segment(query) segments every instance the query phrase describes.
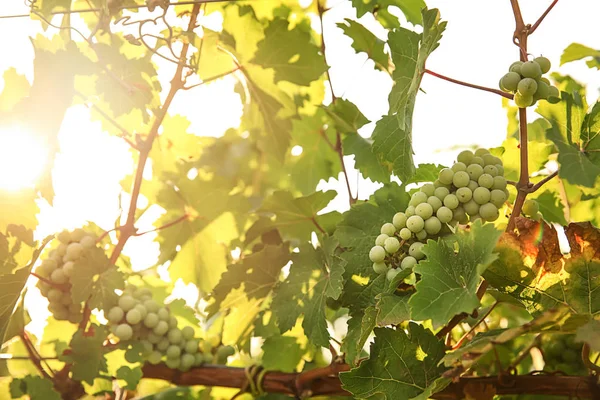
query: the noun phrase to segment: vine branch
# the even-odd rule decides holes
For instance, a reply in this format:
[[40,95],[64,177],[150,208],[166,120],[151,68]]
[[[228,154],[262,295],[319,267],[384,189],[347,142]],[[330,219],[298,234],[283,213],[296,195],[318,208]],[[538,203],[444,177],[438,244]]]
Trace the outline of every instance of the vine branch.
[[544,19],[552,9],[558,2],[558,0],[554,0],[541,16],[538,19],[531,27],[529,30],[529,34],[532,34],[539,26]]
[[512,94],[504,92],[500,90],[482,86],[473,84],[455,79],[446,76],[432,71],[427,69],[423,72],[444,80],[460,85],[480,90],[492,93],[499,95],[508,99],[513,99],[514,97]]

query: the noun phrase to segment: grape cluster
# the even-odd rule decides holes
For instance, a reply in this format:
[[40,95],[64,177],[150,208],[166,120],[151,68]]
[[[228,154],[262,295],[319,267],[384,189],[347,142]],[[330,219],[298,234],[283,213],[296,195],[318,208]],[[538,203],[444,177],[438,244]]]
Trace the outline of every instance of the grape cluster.
[[514,101],[519,108],[525,108],[533,105],[539,100],[546,100],[552,104],[560,102],[560,94],[558,89],[550,84],[550,80],[541,77],[551,69],[551,63],[546,57],[538,57],[533,60],[524,62],[520,61],[514,62],[509,68],[509,72],[502,77],[499,83],[500,89],[506,92],[514,93]]
[[369,257],[373,264],[374,272],[381,274],[386,273],[389,280],[393,279],[401,270],[412,267],[425,257],[422,251],[426,238],[434,239],[452,232],[451,227],[481,219],[485,221],[495,221],[499,216],[499,210],[508,198],[508,193],[502,161],[484,149],[477,149],[474,153],[468,150],[461,152],[452,167],[441,169],[436,182],[424,184],[412,195],[408,206],[405,211],[396,213],[391,223],[386,223],[381,227],[381,231],[369,253]]
[[546,337],[542,344],[541,348],[544,356],[545,365],[544,369],[550,372],[557,371],[561,371],[569,375],[580,375],[586,373],[586,369],[581,356],[581,351],[584,343],[579,342],[575,342],[575,335],[552,335]]
[[539,204],[536,200],[530,199],[526,199],[522,207],[522,210],[523,214],[537,221],[539,221],[542,217],[541,213],[539,211]]
[[213,346],[219,345],[213,340],[203,341],[194,337],[194,329],[188,325],[179,330],[177,320],[171,313],[168,307],[162,306],[152,299],[152,292],[147,288],[137,288],[133,286],[128,286],[119,298],[117,304],[108,310],[105,315],[110,327],[111,333],[126,344],[138,342],[142,344],[144,357],[151,364],[157,364],[163,362],[170,368],[186,371],[195,366],[210,362],[226,363],[227,357],[234,354],[234,349],[230,346],[219,346],[213,355]]
[[70,321],[72,323],[78,323],[82,317],[82,304],[74,302],[71,295],[71,277],[75,268],[84,268],[77,262],[86,252],[96,247],[96,238],[82,229],[76,229],[72,231],[65,230],[58,234],[57,238],[60,243],[56,249],[50,251],[47,257],[35,270],[36,275],[42,278],[38,281],[37,285],[42,295],[48,299],[49,303],[48,308],[56,320]]

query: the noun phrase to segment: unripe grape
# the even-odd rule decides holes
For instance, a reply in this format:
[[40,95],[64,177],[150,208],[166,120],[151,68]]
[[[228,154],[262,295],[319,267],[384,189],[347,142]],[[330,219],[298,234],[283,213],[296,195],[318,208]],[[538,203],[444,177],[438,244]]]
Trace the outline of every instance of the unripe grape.
[[68,277],[72,276],[72,275],[74,268],[74,262],[70,261],[69,261],[65,263],[62,268],[64,274]]
[[61,309],[54,312],[53,313],[54,318],[59,321],[66,321],[68,320],[70,315],[67,310]]
[[434,190],[435,190],[435,186],[431,183],[427,183],[422,186],[421,185],[420,191],[424,193],[429,197],[429,196],[433,196]]
[[451,169],[447,168],[443,168],[439,173],[438,180],[443,184],[448,185],[452,184],[453,180],[454,173]]
[[387,272],[388,268],[388,267],[385,263],[381,262],[377,263],[374,263],[373,262],[372,267],[375,273],[380,274]]
[[177,320],[174,316],[170,316],[168,323],[170,329],[174,329],[177,328]]
[[514,72],[520,75],[521,73],[521,67],[523,64],[523,62],[521,61],[517,61],[513,63],[512,63],[509,69],[510,72]]
[[181,356],[181,360],[179,368],[182,372],[185,372],[189,370],[194,365],[195,361],[195,356],[191,354],[183,354],[185,355]]
[[415,257],[411,256],[405,256],[401,262],[401,269],[405,269],[415,267],[413,266],[417,264],[417,260]]
[[61,244],[56,248],[55,253],[55,257],[52,258],[59,259],[59,258],[61,259],[65,256],[67,248],[67,245],[65,244]]
[[470,216],[477,214],[478,214],[479,210],[479,204],[475,202],[474,198],[468,202],[463,204],[464,211]]
[[126,320],[130,325],[134,325],[139,323],[142,320],[142,316],[138,309],[133,309],[127,312],[126,316]]
[[158,315],[154,313],[148,313],[144,319],[144,326],[151,329],[155,327],[159,322],[160,321]]
[[419,242],[415,242],[410,246],[409,251],[409,255],[413,257],[417,260],[419,260],[425,257],[424,253],[422,252],[422,248],[424,244]]
[[116,307],[116,306],[111,308],[108,312],[106,316],[106,318],[110,323],[115,324],[119,323],[123,318],[125,314],[123,310],[119,307]]
[[560,93],[558,89],[554,86],[549,85],[549,91],[547,99],[549,103],[554,104],[558,103],[560,100]]
[[68,244],[71,240],[71,236],[68,230],[64,230],[60,232],[56,237],[60,242],[64,244]]
[[484,174],[490,175],[490,176],[494,177],[498,175],[498,171],[496,167],[493,165],[486,165],[484,168]]
[[144,319],[148,313],[148,312],[144,305],[142,304],[138,304],[133,308],[136,310],[141,314],[141,318]]
[[485,166],[484,167],[484,172],[486,166],[492,166],[498,163],[499,161],[499,159],[491,154],[485,154],[481,157],[484,162]]
[[195,361],[194,365],[196,366],[200,366],[205,363],[205,356],[203,353],[199,352],[195,354]]
[[80,228],[75,228],[70,234],[71,240],[77,242],[79,242],[83,237],[87,235],[86,231]]
[[540,57],[536,57],[533,61],[537,63],[540,67],[541,71],[544,75],[546,73],[550,70],[551,66],[551,63],[549,59],[545,57],[541,56]]
[[193,354],[194,354],[198,351],[199,345],[199,344],[198,340],[194,339],[193,339],[186,341],[184,349],[186,353]]
[[375,245],[380,246],[384,246],[385,241],[389,236],[385,234],[379,234],[375,240]]
[[521,77],[518,73],[514,72],[507,72],[501,79],[500,83],[501,89],[506,91],[513,92],[517,90],[517,87],[521,79]]
[[540,66],[537,62],[533,61],[528,61],[523,63],[521,67],[521,75],[525,78],[529,78],[538,79],[540,78],[542,74],[542,70]]
[[437,198],[438,197],[442,202],[446,196],[450,193],[448,189],[444,187],[439,187],[435,189],[434,194]]
[[73,324],[77,324],[77,323],[81,322],[82,318],[83,317],[81,313],[70,313],[67,319],[68,319],[69,322]]
[[469,150],[464,150],[458,154],[457,159],[458,162],[461,162],[468,166],[471,162],[472,158],[474,157],[473,152],[472,152]]
[[153,329],[153,333],[159,336],[162,336],[166,334],[169,330],[169,326],[167,322],[162,320],[158,322],[158,323]]
[[547,99],[549,95],[550,92],[549,87],[546,83],[540,80],[537,84],[537,89],[535,93],[534,92],[534,97],[541,99]]
[[478,187],[473,193],[473,200],[480,205],[482,205],[489,202],[490,200],[491,195],[489,189],[488,189],[484,187]]
[[419,216],[415,215],[410,217],[407,220],[407,228],[411,231],[416,233],[421,231],[424,227],[424,220]]
[[81,305],[79,304],[72,304],[68,306],[68,311],[73,314],[82,312],[81,311]]
[[170,317],[170,313],[168,309],[164,307],[161,307],[156,313],[161,321],[168,321]]
[[467,186],[470,180],[470,176],[467,172],[463,171],[459,171],[454,174],[453,179],[453,185],[458,188]]
[[68,245],[66,251],[65,257],[69,260],[73,261],[79,259],[81,256],[83,252],[83,246],[79,243],[75,242]]
[[150,333],[147,333],[146,338],[149,342],[155,345],[160,342],[163,338],[163,336],[156,335],[156,334],[152,332],[148,332]]
[[155,365],[159,364],[162,360],[162,353],[158,351],[153,351],[147,358],[147,360],[150,364]]
[[489,189],[492,188],[494,182],[494,178],[490,175],[485,173],[479,177],[478,182],[479,186]]
[[477,148],[474,153],[475,156],[478,157],[482,157],[487,154],[490,154],[489,150],[485,148]]
[[476,181],[472,180],[471,180],[468,185],[467,188],[472,192],[477,188],[479,187],[478,183]]
[[171,369],[175,369],[179,368],[181,359],[178,357],[176,358],[167,358],[167,360],[165,362],[166,366]]
[[518,87],[518,91],[521,95],[526,96],[533,96],[537,90],[538,86],[536,80],[531,78],[524,78],[519,82]]
[[58,303],[62,299],[63,293],[61,290],[55,288],[51,288],[48,292],[47,299],[48,297],[49,302],[54,303]]
[[380,232],[380,233],[385,234],[389,236],[393,236],[396,230],[396,229],[392,223],[386,223],[381,227]]
[[490,192],[490,203],[491,203],[498,208],[501,208],[504,204],[506,202],[507,198],[506,194],[501,190],[500,190],[495,189]]
[[385,258],[386,253],[384,247],[380,246],[375,246],[373,247],[372,247],[369,253],[369,258],[372,262],[377,263],[383,262]]
[[386,239],[384,246],[386,252],[392,254],[396,253],[400,248],[400,243],[397,238],[393,237],[389,237],[391,238]]
[[532,216],[536,214],[539,210],[539,206],[538,201],[530,199],[526,199],[522,207],[522,210],[524,214],[528,216]]
[[166,352],[165,352],[168,359],[172,359],[180,357],[181,353],[181,349],[179,346],[172,344],[166,350]]
[[415,207],[413,206],[408,206],[405,211],[405,216],[408,218],[414,215],[415,215]]
[[61,268],[60,268],[53,271],[50,276],[50,279],[54,282],[58,284],[63,284],[67,283],[69,279]]
[[400,238],[404,240],[408,240],[410,239],[412,235],[412,231],[410,229],[406,228],[402,228],[399,233]]
[[156,345],[156,348],[160,351],[164,353],[171,345],[171,344],[167,338],[163,336]]
[[461,162],[457,162],[453,164],[451,168],[454,173],[462,171],[466,171],[467,165]]
[[42,268],[46,271],[49,276],[54,270],[58,269],[58,262],[54,259],[49,258],[44,260],[43,260],[40,266]]
[[156,301],[152,300],[145,300],[143,304],[148,313],[157,313],[160,307]]
[[451,221],[453,217],[453,213],[451,209],[447,207],[444,206],[439,208],[436,214],[436,215],[440,222],[447,223]]
[[181,329],[181,333],[183,337],[183,339],[187,341],[193,339],[195,333],[194,329],[190,326],[186,326]]
[[464,203],[469,201],[472,197],[472,191],[467,187],[460,187],[456,192],[456,197],[458,198],[459,202]]
[[127,324],[119,324],[115,329],[115,336],[117,336],[120,340],[125,341],[129,340],[132,338],[133,334],[133,330],[131,326]]
[[415,211],[416,215],[420,216],[424,220],[430,217],[433,213],[433,208],[430,204],[426,202],[427,203],[422,203],[417,206],[416,205]]
[[472,161],[471,165],[475,165],[473,164],[479,165],[483,168],[485,165],[485,163],[482,158],[483,157],[477,156],[473,158]]
[[483,220],[490,222],[495,221],[499,216],[498,208],[493,204],[491,203],[487,203],[480,206],[479,213],[479,214]]
[[495,167],[496,167],[498,172],[498,176],[503,177],[504,173],[504,167],[500,164],[496,164]]
[[453,211],[453,215],[452,220],[462,224],[468,223],[468,219],[464,209],[461,205],[454,210]]
[[432,217],[425,220],[424,229],[427,233],[429,235],[435,235],[440,232],[440,231],[442,227],[440,220],[436,217]]
[[407,216],[403,213],[399,212],[394,215],[393,220],[392,222],[395,228],[399,230],[405,227],[406,225]]
[[153,348],[153,344],[151,343],[147,340],[140,340],[140,342],[143,348],[143,354],[148,355],[152,352]]
[[416,239],[418,239],[420,241],[424,241],[427,237],[427,233],[424,228],[423,230],[420,231],[416,233],[415,234]]
[[94,237],[90,236],[86,236],[84,237],[83,237],[79,243],[80,243],[84,250],[85,249],[90,249],[96,246],[96,241]]
[[528,96],[520,94],[522,93],[517,92],[514,96],[514,100],[517,107],[521,108],[525,108],[531,106],[533,103],[533,96]]
[[71,297],[69,293],[63,293],[62,297],[61,298],[60,303],[65,306],[69,306],[73,304],[72,298]]
[[419,204],[426,202],[428,195],[421,191],[416,191],[418,192],[413,193],[410,200],[409,205],[417,207],[416,206]]
[[391,282],[392,281],[393,281],[395,277],[399,274],[401,270],[397,268],[392,268],[388,270],[386,274],[386,279]]
[[137,302],[136,301],[132,296],[126,295],[124,295],[119,298],[118,303],[119,307],[121,308],[126,312],[134,308]]
[[504,177],[500,176],[495,176],[493,179],[492,189],[502,190],[506,189],[507,185],[506,179]]
[[455,209],[459,205],[459,201],[456,195],[452,194],[450,194],[444,198],[443,202],[444,206],[445,206],[451,209]]
[[437,212],[438,209],[443,206],[442,200],[435,196],[430,196],[427,201],[428,204],[432,206],[433,212]]
[[471,180],[476,181],[477,181],[479,177],[483,174],[483,167],[480,165],[476,164],[472,164],[467,167],[467,172],[469,175]]

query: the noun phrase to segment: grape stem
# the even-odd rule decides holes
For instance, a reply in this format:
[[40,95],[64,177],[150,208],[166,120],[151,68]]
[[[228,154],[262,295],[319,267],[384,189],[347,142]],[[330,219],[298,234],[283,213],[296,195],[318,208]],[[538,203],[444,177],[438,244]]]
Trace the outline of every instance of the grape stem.
[[136,237],[144,235],[148,233],[159,231],[173,226],[182,222],[188,219],[189,215],[188,214],[184,214],[178,218],[161,226],[155,228],[151,230],[141,232],[137,232],[132,236],[136,236]]
[[444,80],[460,85],[488,92],[497,94],[508,99],[513,99],[514,97],[512,94],[504,92],[500,90],[482,86],[469,83],[451,78],[441,74],[432,71],[426,68],[423,72]]
[[60,284],[56,283],[37,274],[33,272],[30,272],[30,275],[35,277],[41,281],[63,292],[67,292],[68,290],[68,286],[64,284]]
[[529,30],[529,34],[532,34],[539,26],[544,19],[552,9],[558,2],[558,0],[554,0],[541,16],[538,19],[531,27]]
[[500,302],[495,302],[488,310],[483,316],[480,320],[471,327],[468,332],[466,332],[452,348],[452,350],[455,350],[461,347],[464,342],[479,325],[485,321],[485,320],[494,309],[499,303]]

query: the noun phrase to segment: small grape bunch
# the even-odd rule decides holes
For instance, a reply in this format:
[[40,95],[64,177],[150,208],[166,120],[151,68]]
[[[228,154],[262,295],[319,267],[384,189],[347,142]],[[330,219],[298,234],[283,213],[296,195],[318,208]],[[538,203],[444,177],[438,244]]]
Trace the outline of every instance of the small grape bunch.
[[48,308],[56,320],[62,320],[77,323],[82,319],[82,304],[74,302],[71,295],[71,277],[75,268],[83,268],[78,262],[85,253],[96,246],[96,237],[80,228],[72,231],[64,230],[56,236],[59,242],[58,247],[50,251],[48,255],[34,271],[41,278],[36,285],[43,296],[47,298],[49,302]]
[[587,371],[582,359],[581,352],[583,346],[583,342],[575,342],[575,335],[561,335],[557,334],[555,335],[546,336],[542,344],[541,349],[543,353],[545,365],[544,370],[550,372],[561,371],[569,375],[585,375]]
[[551,64],[549,60],[545,57],[538,57],[533,60],[524,62],[520,61],[514,62],[509,68],[509,72],[502,77],[499,83],[500,89],[505,92],[514,93],[514,101],[519,108],[525,108],[533,105],[539,100],[546,100],[552,104],[560,102],[560,93],[558,89],[550,84],[550,80],[541,76],[550,70]]

